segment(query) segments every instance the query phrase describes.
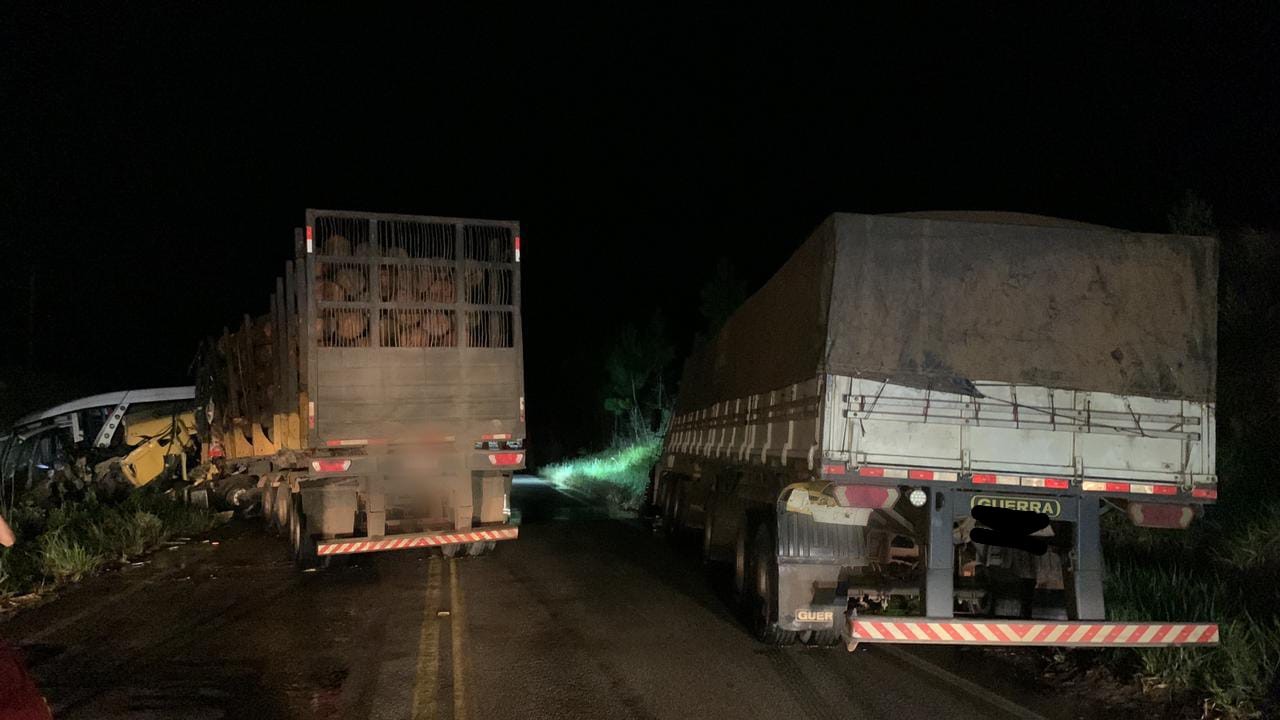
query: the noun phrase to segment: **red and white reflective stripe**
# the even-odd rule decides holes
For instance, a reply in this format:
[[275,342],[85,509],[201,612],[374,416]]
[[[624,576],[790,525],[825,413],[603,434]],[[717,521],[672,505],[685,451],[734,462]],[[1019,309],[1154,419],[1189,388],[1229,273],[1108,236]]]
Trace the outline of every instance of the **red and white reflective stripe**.
[[521,239],[518,235],[514,237],[514,259],[517,263],[521,261]]
[[1006,485],[1053,489],[1068,489],[1071,481],[1061,478],[1037,477],[1028,477],[980,473],[976,473],[971,476],[972,484],[985,484]]
[[1021,477],[1021,485],[1025,487],[1031,487],[1053,489],[1068,489],[1070,486],[1070,481],[1062,478],[1034,477]]
[[1217,499],[1217,488],[1199,487],[1196,488],[1193,488],[1191,493],[1192,497],[1204,499]]
[[306,251],[308,254],[313,253],[314,249],[313,240],[313,226],[306,226],[305,237],[306,235]]
[[922,480],[953,482],[957,480],[957,473],[915,469],[899,468],[887,468],[863,466],[858,468],[858,474],[863,477],[878,477],[899,479]]
[[1019,476],[1015,476],[988,474],[975,474],[970,478],[974,484],[1021,485],[1021,480]]
[[314,401],[308,401],[308,427],[313,430],[316,426],[316,410]]
[[482,440],[508,440],[512,439],[512,434],[487,434],[482,436]]
[[317,554],[323,555],[351,554],[427,547],[475,542],[509,540],[518,538],[518,527],[506,527],[498,529],[473,531],[464,533],[455,533],[423,535],[401,538],[390,537],[376,540],[346,540],[322,541],[317,548]]
[[1101,481],[1083,481],[1082,490],[1086,492],[1104,492],[1138,494],[1167,495],[1177,495],[1178,487],[1174,485]]
[[850,638],[855,642],[873,642],[939,644],[1114,647],[1128,646],[1214,645],[1219,641],[1218,624],[1209,623],[1178,624],[1174,623],[1062,622],[1030,622],[937,620],[925,618],[921,620],[885,620],[852,619],[850,623]]

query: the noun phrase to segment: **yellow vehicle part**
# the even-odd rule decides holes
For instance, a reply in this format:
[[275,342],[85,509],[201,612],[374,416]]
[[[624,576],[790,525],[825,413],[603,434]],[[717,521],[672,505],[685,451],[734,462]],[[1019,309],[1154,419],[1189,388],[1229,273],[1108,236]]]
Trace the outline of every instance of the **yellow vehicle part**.
[[230,429],[225,431],[215,427],[211,432],[212,438],[227,459],[237,459],[270,456],[287,449],[295,450],[302,449],[306,438],[300,417],[297,413],[275,413],[269,435],[259,422],[251,422],[239,418],[232,420]]
[[156,479],[165,469],[168,458],[183,455],[192,447],[196,429],[194,412],[189,411],[180,414],[151,417],[125,418],[125,443],[133,448],[119,460],[121,472],[130,483],[137,487],[144,486]]
[[848,507],[842,507],[832,494],[832,484],[828,482],[794,483],[784,488],[780,496],[785,499],[785,510],[788,512],[809,515],[818,523],[846,525],[866,526],[871,515],[871,509]]

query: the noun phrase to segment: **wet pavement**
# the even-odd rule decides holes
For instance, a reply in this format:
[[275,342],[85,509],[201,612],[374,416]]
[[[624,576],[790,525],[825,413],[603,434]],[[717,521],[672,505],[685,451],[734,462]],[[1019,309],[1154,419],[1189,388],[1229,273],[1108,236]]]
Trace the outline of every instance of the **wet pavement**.
[[873,647],[849,653],[843,649],[765,648],[744,632],[692,553],[673,547],[639,522],[614,519],[531,478],[515,484],[512,503],[522,518],[521,537],[485,557],[448,560],[423,550],[372,555],[321,572],[298,573],[286,557],[286,543],[249,523],[234,523],[205,538],[157,552],[146,563],[88,580],[45,605],[28,609],[0,624],[0,638],[22,647],[58,718],[840,718],[1066,718],[1092,715],[1043,691],[1032,678],[1017,678],[973,648],[932,648],[929,654]]

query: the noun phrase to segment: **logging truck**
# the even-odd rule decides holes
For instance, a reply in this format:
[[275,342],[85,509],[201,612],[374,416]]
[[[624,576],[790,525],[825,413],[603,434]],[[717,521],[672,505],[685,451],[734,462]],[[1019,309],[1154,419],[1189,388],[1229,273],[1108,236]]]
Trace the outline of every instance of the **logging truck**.
[[306,568],[336,556],[435,546],[447,555],[481,554],[518,535],[510,519],[509,495],[513,473],[524,467],[526,446],[519,276],[520,226],[513,222],[308,209],[304,226],[294,233],[294,259],[286,263],[264,315],[244,317],[240,326],[206,342],[199,356],[197,388],[204,459],[214,494],[241,508],[257,508],[269,526],[286,535],[297,563]]
[[663,525],[673,533],[698,532],[707,562],[728,564],[737,603],[759,639],[771,643],[912,643],[1150,647],[1217,643],[1218,626],[1200,622],[1118,622],[1107,618],[1103,592],[1102,523],[1114,521],[1180,533],[1216,499],[1215,422],[1217,247],[1213,238],[1134,233],[1040,216],[1004,213],[917,213],[887,216],[839,214],[829,217],[778,271],[685,366],[674,418],[653,477],[653,500]]

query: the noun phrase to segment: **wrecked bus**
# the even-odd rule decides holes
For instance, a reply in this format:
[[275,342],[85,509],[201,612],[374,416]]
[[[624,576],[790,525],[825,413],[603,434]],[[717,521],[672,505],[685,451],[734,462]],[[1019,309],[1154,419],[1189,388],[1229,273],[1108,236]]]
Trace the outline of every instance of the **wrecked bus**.
[[90,486],[109,495],[152,484],[161,479],[176,481],[185,479],[189,461],[195,461],[194,386],[117,391],[80,398],[20,417],[5,435],[0,436],[0,493],[7,504],[16,495],[30,491],[37,500],[50,497],[57,485],[72,484],[81,490]]
[[1184,530],[1217,496],[1214,449],[1217,247],[1213,238],[1142,234],[1036,216],[998,213],[924,213],[887,216],[837,214],[828,218],[778,271],[685,366],[674,418],[654,475],[654,502],[667,528],[700,531],[707,560],[728,562],[738,603],[760,639],[773,643],[895,643],[1147,646],[1217,643],[1216,624],[1106,621],[1100,523],[1106,511],[1137,526]]
[[512,474],[525,465],[525,428],[519,270],[519,225],[511,222],[308,209],[305,226],[295,234],[295,256],[278,279],[265,316],[244,316],[240,327],[206,343],[200,355],[197,386],[205,453],[215,486],[223,496],[258,502],[268,525],[288,535],[293,555],[303,567],[334,556],[436,546],[446,554],[480,554],[517,535],[508,503]]

